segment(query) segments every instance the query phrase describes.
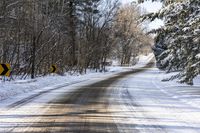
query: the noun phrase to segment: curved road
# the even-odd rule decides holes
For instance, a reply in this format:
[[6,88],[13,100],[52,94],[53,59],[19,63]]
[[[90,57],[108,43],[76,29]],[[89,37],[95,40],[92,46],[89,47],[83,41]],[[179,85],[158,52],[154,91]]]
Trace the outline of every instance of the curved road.
[[136,69],[126,72],[121,73],[107,79],[93,83],[89,85],[82,83],[58,88],[43,92],[39,92],[11,104],[5,108],[2,108],[0,114],[0,132],[4,133],[9,132],[17,133],[21,132],[28,133],[46,133],[50,132],[55,133],[133,133],[142,132],[146,133],[184,132],[191,133],[196,132],[200,132],[200,122],[191,120],[189,114],[198,117],[200,116],[198,108],[192,108],[187,104],[168,95],[153,82],[152,75],[154,69],[150,68],[153,64],[152,62],[145,67],[140,69]]

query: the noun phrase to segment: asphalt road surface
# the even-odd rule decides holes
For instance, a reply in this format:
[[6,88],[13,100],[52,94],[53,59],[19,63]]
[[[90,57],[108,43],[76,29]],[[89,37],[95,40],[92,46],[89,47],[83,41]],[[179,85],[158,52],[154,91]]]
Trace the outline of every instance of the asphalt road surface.
[[[90,84],[84,83],[76,84],[69,86],[54,89],[50,91],[39,92],[13,103],[0,111],[0,132],[5,133],[9,132],[16,133],[24,132],[25,133],[76,133],[136,133],[141,132],[154,133],[161,132],[159,133],[172,132],[199,132],[198,122],[194,122],[193,125],[183,118],[189,112],[181,102],[179,108],[166,107],[166,101],[171,103],[176,100],[165,94],[161,91],[156,89],[152,82],[146,83],[142,79],[140,73],[149,73],[153,63],[149,63],[146,67],[140,69],[136,69],[118,74],[106,79]],[[170,114],[161,114],[167,109],[175,113],[174,115]],[[147,101],[152,101],[149,103],[143,102],[147,96]],[[153,110],[147,108],[151,105],[154,106]],[[148,90],[144,91],[145,85]],[[198,112],[198,109],[192,110]],[[165,101],[165,105],[161,103]],[[156,99],[155,95],[159,96]],[[140,79],[140,82],[136,81]],[[159,107],[157,107],[159,103]]]

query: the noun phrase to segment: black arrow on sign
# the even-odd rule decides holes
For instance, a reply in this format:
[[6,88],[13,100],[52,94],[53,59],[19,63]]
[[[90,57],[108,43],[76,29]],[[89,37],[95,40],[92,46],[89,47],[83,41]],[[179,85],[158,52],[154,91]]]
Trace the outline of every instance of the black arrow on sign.
[[52,69],[53,67],[52,73],[55,73],[56,72],[56,68],[53,64]]
[[1,64],[1,65],[4,70],[0,75],[6,75],[9,70],[9,68],[5,65],[7,64]]

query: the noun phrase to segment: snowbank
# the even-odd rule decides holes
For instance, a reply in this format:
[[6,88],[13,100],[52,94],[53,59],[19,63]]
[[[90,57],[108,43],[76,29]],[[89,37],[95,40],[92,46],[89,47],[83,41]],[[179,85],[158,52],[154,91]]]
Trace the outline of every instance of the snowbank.
[[[178,74],[178,72],[175,72],[167,73],[164,71],[158,70],[160,69],[154,68],[157,70],[158,74],[157,76],[158,76],[159,81],[160,81],[164,80],[163,84],[165,82],[168,84],[170,84],[174,86],[189,86],[191,85],[183,84],[179,83],[178,80],[178,79],[171,80],[169,81],[165,81],[165,79],[169,79],[173,76]],[[199,86],[200,88],[200,75],[198,76],[195,78],[194,78],[193,82],[194,80],[194,85],[192,86]]]
[[[33,80],[30,79],[26,80],[18,80],[9,82],[5,81],[7,82],[0,81],[0,100],[3,100],[16,95],[19,94],[25,93],[38,89],[45,90],[53,87],[57,87],[65,85],[73,84],[77,82],[80,82],[88,80],[95,78],[99,78],[100,77],[104,78],[107,76],[111,76],[117,73],[124,72],[122,71],[127,71],[133,68],[133,67],[121,67],[117,66],[119,67],[108,67],[108,72],[102,73],[97,73],[93,71],[88,71],[88,73],[84,75],[77,74],[75,75],[71,75],[67,74],[64,76],[55,75],[51,75],[43,77],[40,77]],[[152,58],[152,54],[151,54],[147,56],[139,56],[139,61],[137,65],[135,66],[134,67],[141,67],[148,63]]]
[[20,80],[8,82],[4,82],[0,81],[0,100],[3,100],[18,94],[25,93],[35,90],[41,88],[39,89],[45,90],[47,86],[48,87],[52,86],[56,87],[57,86],[61,86],[67,84],[72,84],[75,82],[79,82],[88,80],[96,77],[109,75],[109,73],[96,73],[90,72],[90,73],[83,75],[69,75],[63,76],[55,75],[51,75],[43,77],[40,77],[33,80],[27,79],[29,80]]

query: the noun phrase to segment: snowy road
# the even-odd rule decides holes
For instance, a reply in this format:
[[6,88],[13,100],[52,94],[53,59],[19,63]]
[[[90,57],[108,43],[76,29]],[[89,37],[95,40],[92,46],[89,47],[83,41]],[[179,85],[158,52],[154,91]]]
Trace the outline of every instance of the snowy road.
[[[63,132],[78,133],[135,133],[139,132],[144,133],[163,133],[167,132],[172,133],[176,132],[179,133],[185,132],[186,133],[200,133],[200,107],[196,106],[190,102],[180,97],[191,88],[184,87],[182,92],[174,91],[176,94],[172,94],[173,90],[167,89],[168,84],[160,83],[157,79],[158,71],[154,68],[142,68],[140,69],[135,69],[128,72],[124,72],[120,74],[116,74],[106,79],[97,78],[90,81],[85,81],[52,89],[48,91],[36,91],[24,97],[18,97],[16,101],[5,101],[0,104],[0,132],[4,133],[9,132],[17,133],[21,132],[30,133],[47,133],[45,132],[59,133]],[[191,95],[191,99],[193,97],[192,93],[187,93],[187,95]],[[198,91],[199,87],[196,87],[196,91]]]

